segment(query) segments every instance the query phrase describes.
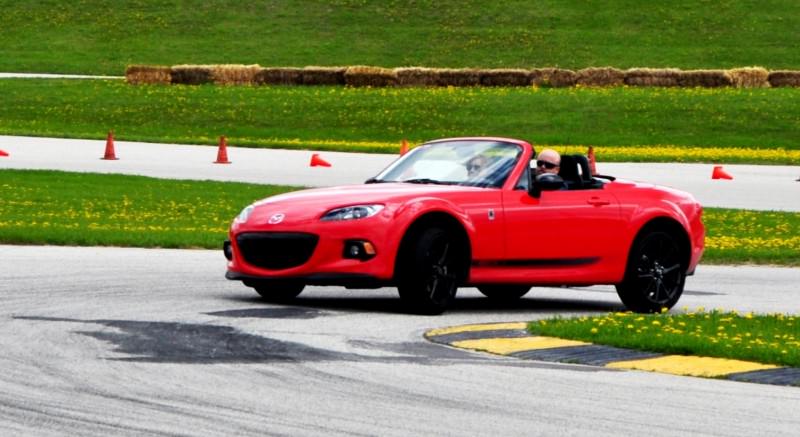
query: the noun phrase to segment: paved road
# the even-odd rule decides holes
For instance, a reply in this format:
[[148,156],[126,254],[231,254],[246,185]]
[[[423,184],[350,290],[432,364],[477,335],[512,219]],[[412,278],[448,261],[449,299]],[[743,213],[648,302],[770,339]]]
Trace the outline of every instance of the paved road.
[[[57,169],[72,171],[120,173],[184,179],[203,179],[314,186],[360,183],[377,173],[398,156],[392,155],[321,152],[321,156],[331,163],[332,167],[309,167],[311,151],[272,150],[230,147],[228,153],[232,165],[211,164],[216,158],[216,146],[188,146],[116,141],[115,148],[119,161],[106,161],[98,159],[104,154],[105,141],[0,136],[0,149],[9,153],[10,157],[0,158],[0,169],[13,168]],[[727,207],[766,210],[800,211],[800,167],[779,166],[728,165],[724,168],[734,176],[734,180],[711,180],[712,164],[678,164],[606,163],[600,162],[598,166],[601,173],[674,187],[693,193],[705,206]]]
[[[454,350],[427,343],[421,337],[426,328],[493,321],[523,321],[554,315],[588,314],[620,309],[615,293],[606,286],[580,289],[535,289],[517,305],[491,305],[473,289],[465,289],[454,310],[438,318],[399,314],[395,290],[352,291],[311,287],[293,307],[262,304],[248,288],[223,279],[224,259],[220,252],[138,249],[0,246],[0,435],[276,435],[280,434],[371,435],[795,435],[800,427],[800,389],[525,361]],[[798,312],[797,286],[800,276],[798,269],[701,266],[678,305]]]

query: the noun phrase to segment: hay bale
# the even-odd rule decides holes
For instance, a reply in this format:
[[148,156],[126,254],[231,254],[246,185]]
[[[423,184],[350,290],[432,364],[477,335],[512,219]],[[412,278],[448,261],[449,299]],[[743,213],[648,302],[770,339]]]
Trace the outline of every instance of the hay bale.
[[577,73],[571,70],[565,69],[554,69],[549,78],[549,85],[553,87],[570,87],[575,85],[577,80]]
[[352,66],[347,68],[344,75],[346,85],[356,87],[385,87],[397,85],[397,76],[394,70],[381,67],[367,66]]
[[394,71],[397,77],[397,84],[400,86],[416,86],[420,87],[431,86],[437,86],[438,82],[438,69],[419,67],[407,67],[405,68],[396,68]]
[[557,69],[555,68],[538,68],[529,70],[530,84],[534,86],[550,86],[550,79],[553,74]]
[[212,79],[215,84],[222,85],[251,85],[255,83],[255,76],[262,68],[258,65],[224,64],[222,65],[211,65],[211,71]]
[[576,84],[583,86],[594,86],[598,87],[609,86],[619,86],[624,84],[624,79],[625,75],[623,71],[612,67],[592,67],[579,70],[576,76]]
[[759,67],[745,67],[728,70],[728,74],[731,78],[733,86],[740,88],[744,87],[751,88],[769,87],[770,85],[769,80],[768,82],[769,73],[765,68]]
[[706,87],[713,88],[718,87],[731,86],[733,82],[727,71],[723,70],[691,70],[687,71],[682,71],[678,78],[679,87]]
[[477,86],[481,84],[480,70],[474,69],[467,68],[463,69],[437,69],[437,86],[444,86],[463,87],[472,86]]
[[479,70],[480,80],[481,85],[486,86],[506,86],[510,87],[519,86],[529,86],[531,83],[531,78],[529,70],[519,69],[489,69],[487,70]]
[[331,67],[307,66],[302,69],[302,85],[345,85],[345,79],[344,75],[347,67]]
[[786,70],[780,70],[776,71],[771,71],[768,76],[768,82],[773,87],[800,87],[800,71]]
[[131,65],[126,68],[125,78],[127,83],[136,85],[137,84],[171,84],[171,72],[170,67],[164,66]]
[[639,68],[635,68],[624,71],[624,84],[631,86],[673,87],[679,86],[679,78],[681,74],[681,70],[677,69],[661,69]]
[[262,68],[255,74],[254,81],[255,85],[302,85],[302,69],[290,67],[272,67],[268,68]]
[[203,65],[177,65],[171,67],[171,83],[174,84],[197,85],[202,84],[213,83],[211,66]]

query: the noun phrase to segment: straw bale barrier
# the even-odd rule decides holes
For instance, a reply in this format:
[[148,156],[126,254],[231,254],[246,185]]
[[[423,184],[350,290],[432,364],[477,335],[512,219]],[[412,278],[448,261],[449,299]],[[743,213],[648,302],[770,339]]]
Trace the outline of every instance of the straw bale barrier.
[[307,66],[303,68],[287,67],[275,67],[263,68],[257,65],[176,65],[171,67],[139,65],[131,65],[126,68],[126,81],[131,84],[181,84],[194,85],[211,83],[225,85],[343,85],[359,87],[417,86],[421,87],[444,86],[462,87],[469,86],[502,86],[513,87],[538,86],[569,87],[578,85],[585,86],[620,86],[695,87],[725,87],[732,86],[745,88],[766,87],[800,87],[800,71],[784,70],[770,72],[762,67],[747,67],[724,70],[694,70],[635,68],[624,71],[611,67],[593,67],[576,71],[556,68],[516,69],[444,69],[421,67],[388,68],[368,66],[332,67]]
[[529,70],[519,69],[485,69],[483,70],[479,70],[480,84],[484,86],[505,86],[512,87],[527,86],[531,84],[531,75]]
[[130,65],[126,69],[125,75],[127,83],[136,85],[141,84],[171,84],[171,72],[170,67],[164,66]]
[[779,70],[770,72],[768,77],[768,81],[772,87],[800,87],[800,71]]
[[462,69],[437,69],[437,85],[442,86],[464,87],[471,86],[479,86],[481,81],[480,70],[467,68]]
[[345,79],[345,84],[354,87],[383,87],[392,86],[397,84],[397,76],[394,70],[380,67],[366,66],[352,66],[347,68],[344,75]]
[[625,75],[623,71],[612,67],[593,67],[580,70],[576,73],[576,84],[583,86],[594,86],[598,87],[609,86],[618,86],[623,85]]
[[309,66],[302,68],[302,85],[345,85],[345,76],[346,67],[330,67]]
[[555,68],[536,68],[529,71],[530,84],[534,86],[550,86],[550,78],[557,69]]
[[438,76],[439,70],[431,68],[417,67],[394,68],[397,79],[397,85],[402,86],[438,86]]
[[290,67],[273,67],[271,68],[262,68],[255,74],[254,83],[257,85],[302,85],[302,69]]
[[770,84],[768,80],[769,73],[765,68],[759,67],[745,67],[728,70],[728,74],[731,78],[733,86],[740,88],[755,88],[770,87]]
[[549,81],[549,85],[553,87],[570,87],[575,85],[577,81],[577,73],[572,70],[564,69],[556,69],[550,74]]
[[687,71],[682,71],[678,78],[679,87],[706,87],[710,88],[730,86],[733,84],[731,77],[726,70],[691,70]]
[[195,65],[177,65],[171,67],[171,83],[174,84],[197,85],[211,83],[213,82],[212,75],[212,70],[211,66]]
[[673,87],[679,86],[679,78],[682,70],[677,69],[661,69],[639,68],[634,68],[625,71],[624,80],[624,84],[631,86]]
[[251,85],[255,83],[255,77],[262,68],[258,65],[248,65],[225,64],[221,65],[211,65],[211,76],[214,83],[220,85]]

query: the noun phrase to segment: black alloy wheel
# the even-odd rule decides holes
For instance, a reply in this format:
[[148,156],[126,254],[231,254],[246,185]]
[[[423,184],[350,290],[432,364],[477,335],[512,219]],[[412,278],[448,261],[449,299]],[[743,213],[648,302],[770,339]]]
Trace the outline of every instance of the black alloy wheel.
[[617,291],[622,301],[628,309],[637,312],[658,312],[665,308],[672,308],[681,296],[684,288],[686,267],[683,263],[679,244],[671,234],[663,231],[655,231],[646,234],[637,239],[631,252],[623,282],[617,285]]
[[456,242],[450,233],[441,228],[433,227],[421,232],[411,247],[403,255],[402,266],[398,280],[398,290],[401,298],[409,305],[414,313],[433,315],[442,313],[449,307],[456,295],[460,262]]

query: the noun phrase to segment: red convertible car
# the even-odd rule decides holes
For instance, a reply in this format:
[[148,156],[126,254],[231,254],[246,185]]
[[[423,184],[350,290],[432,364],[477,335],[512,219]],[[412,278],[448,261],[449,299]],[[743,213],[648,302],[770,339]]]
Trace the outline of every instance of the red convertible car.
[[226,277],[252,287],[266,300],[283,301],[296,297],[306,285],[338,285],[354,288],[397,287],[400,296],[415,313],[439,314],[453,302],[458,286],[473,286],[492,299],[517,299],[534,286],[586,286],[596,284],[614,284],[624,305],[635,312],[652,312],[673,307],[682,294],[686,277],[692,274],[703,252],[704,230],[701,205],[690,194],[676,190],[602,176],[592,176],[585,155],[562,155],[559,173],[534,177],[535,151],[528,142],[502,138],[454,138],[427,142],[401,157],[365,184],[304,190],[271,197],[247,206],[234,220],[223,249],[228,260]]

